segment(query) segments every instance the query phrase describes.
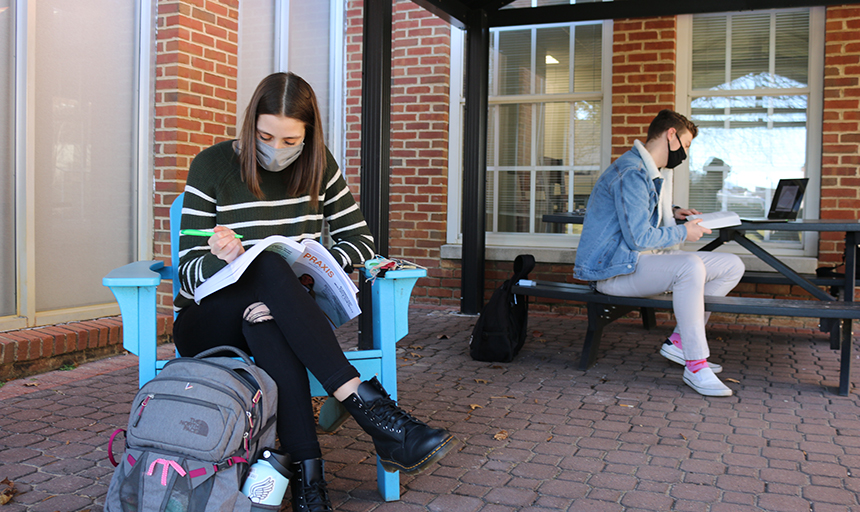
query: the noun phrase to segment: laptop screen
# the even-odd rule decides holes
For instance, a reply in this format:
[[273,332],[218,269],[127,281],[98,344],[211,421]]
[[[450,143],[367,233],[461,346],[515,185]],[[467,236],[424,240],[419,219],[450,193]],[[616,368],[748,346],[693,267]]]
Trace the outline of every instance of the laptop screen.
[[791,220],[796,219],[801,205],[807,183],[809,178],[802,178],[800,179],[781,179],[774,194],[768,216],[769,219],[787,219]]

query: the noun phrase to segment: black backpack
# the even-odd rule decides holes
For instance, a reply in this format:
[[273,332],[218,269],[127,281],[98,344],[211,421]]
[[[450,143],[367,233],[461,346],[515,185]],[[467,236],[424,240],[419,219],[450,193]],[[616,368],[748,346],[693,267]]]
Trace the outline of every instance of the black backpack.
[[528,320],[528,297],[524,295],[512,294],[511,287],[522,279],[526,279],[535,266],[535,261],[533,255],[518,255],[514,263],[514,275],[495,290],[476,323],[470,341],[470,355],[474,360],[490,362],[511,362],[522,347],[526,336]]

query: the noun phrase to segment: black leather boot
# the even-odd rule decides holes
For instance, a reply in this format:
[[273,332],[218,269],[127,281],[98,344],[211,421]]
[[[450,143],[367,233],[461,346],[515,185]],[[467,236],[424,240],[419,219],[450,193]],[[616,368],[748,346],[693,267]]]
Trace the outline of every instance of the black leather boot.
[[361,383],[357,391],[341,403],[358,423],[372,438],[384,469],[389,472],[402,471],[409,473],[420,471],[441,458],[456,444],[456,439],[445,430],[432,428],[400,409],[375,378]]
[[324,465],[322,459],[309,459],[294,463],[291,468],[294,476],[290,479],[290,487],[292,495],[292,511],[297,512],[332,512],[333,508],[327,493],[327,486],[324,476]]

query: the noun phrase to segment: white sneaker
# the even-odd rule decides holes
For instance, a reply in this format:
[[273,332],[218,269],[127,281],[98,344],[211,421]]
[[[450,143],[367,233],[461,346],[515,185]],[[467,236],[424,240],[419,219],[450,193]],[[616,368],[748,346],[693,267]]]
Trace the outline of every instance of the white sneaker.
[[[668,338],[661,347],[660,354],[671,361],[684,366],[686,363],[681,349],[674,345]],[[708,362],[708,365],[714,374],[720,373],[723,369],[721,365],[714,363]]]
[[702,395],[709,396],[731,396],[734,392],[722,383],[710,368],[704,367],[694,374],[689,368],[685,368],[683,378],[684,382]]

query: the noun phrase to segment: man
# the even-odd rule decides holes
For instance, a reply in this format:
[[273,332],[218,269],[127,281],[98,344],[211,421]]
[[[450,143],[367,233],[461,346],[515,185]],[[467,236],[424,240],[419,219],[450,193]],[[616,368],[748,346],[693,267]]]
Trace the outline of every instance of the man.
[[685,117],[671,110],[662,110],[650,123],[646,143],[635,141],[634,147],[619,158],[601,174],[590,197],[575,261],[574,277],[591,282],[596,291],[610,295],[627,296],[645,296],[673,292],[673,307],[677,324],[673,333],[663,344],[659,353],[670,360],[685,366],[683,381],[699,393],[708,396],[730,396],[733,392],[714,375],[723,369],[718,365],[708,363],[709,351],[704,329],[710,313],[704,312],[704,295],[725,296],[734,288],[744,273],[743,262],[734,254],[710,252],[683,252],[674,247],[685,241],[696,241],[712,231],[699,225],[699,218],[677,226],[675,221],[700,212],[672,206],[672,169],[684,161],[693,139],[697,134],[697,127]]

